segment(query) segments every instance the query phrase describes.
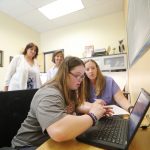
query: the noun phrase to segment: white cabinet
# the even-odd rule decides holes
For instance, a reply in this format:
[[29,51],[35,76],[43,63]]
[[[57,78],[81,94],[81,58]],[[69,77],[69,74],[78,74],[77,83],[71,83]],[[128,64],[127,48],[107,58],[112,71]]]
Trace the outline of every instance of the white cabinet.
[[83,61],[89,59],[93,59],[97,62],[100,67],[101,71],[126,71],[127,69],[127,55],[125,54],[118,54],[116,55],[101,56],[97,57],[84,58],[82,59]]

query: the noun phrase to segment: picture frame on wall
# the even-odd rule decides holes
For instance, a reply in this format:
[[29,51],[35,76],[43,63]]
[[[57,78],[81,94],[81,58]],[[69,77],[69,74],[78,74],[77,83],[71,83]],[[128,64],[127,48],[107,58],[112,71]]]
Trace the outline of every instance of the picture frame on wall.
[[0,67],[3,67],[3,52],[4,51],[0,50]]

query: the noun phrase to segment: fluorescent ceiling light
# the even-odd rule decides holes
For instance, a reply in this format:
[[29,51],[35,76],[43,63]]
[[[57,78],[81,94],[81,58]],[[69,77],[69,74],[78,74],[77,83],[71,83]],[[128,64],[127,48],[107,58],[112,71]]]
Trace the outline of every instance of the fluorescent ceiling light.
[[77,11],[84,8],[84,7],[81,0],[57,0],[49,4],[38,9],[38,10],[51,20],[52,19],[62,16],[63,16],[70,13]]

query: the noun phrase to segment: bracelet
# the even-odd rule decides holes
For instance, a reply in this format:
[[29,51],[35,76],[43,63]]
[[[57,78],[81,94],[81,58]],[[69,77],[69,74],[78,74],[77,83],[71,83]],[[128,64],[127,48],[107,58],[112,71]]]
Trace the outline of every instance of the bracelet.
[[94,114],[89,112],[87,115],[89,115],[91,118],[93,122],[92,126],[94,126],[96,123],[98,119],[97,118]]
[[131,106],[128,108],[128,112],[131,113],[131,109],[133,109],[133,106]]

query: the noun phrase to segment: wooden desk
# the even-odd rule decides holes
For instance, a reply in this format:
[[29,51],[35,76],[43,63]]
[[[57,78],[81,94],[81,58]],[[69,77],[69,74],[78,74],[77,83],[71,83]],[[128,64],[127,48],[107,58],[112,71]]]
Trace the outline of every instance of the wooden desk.
[[138,131],[135,136],[129,147],[129,150],[148,150],[150,146],[150,128],[144,129],[139,128]]
[[[104,150],[100,148],[99,148],[86,144],[79,142],[75,140],[73,140],[65,142],[58,143],[54,141],[51,139],[49,139],[49,140],[42,144],[37,150]],[[129,150],[148,150],[150,146],[150,128],[144,130],[140,128],[139,129],[134,138],[132,142],[129,147]]]

